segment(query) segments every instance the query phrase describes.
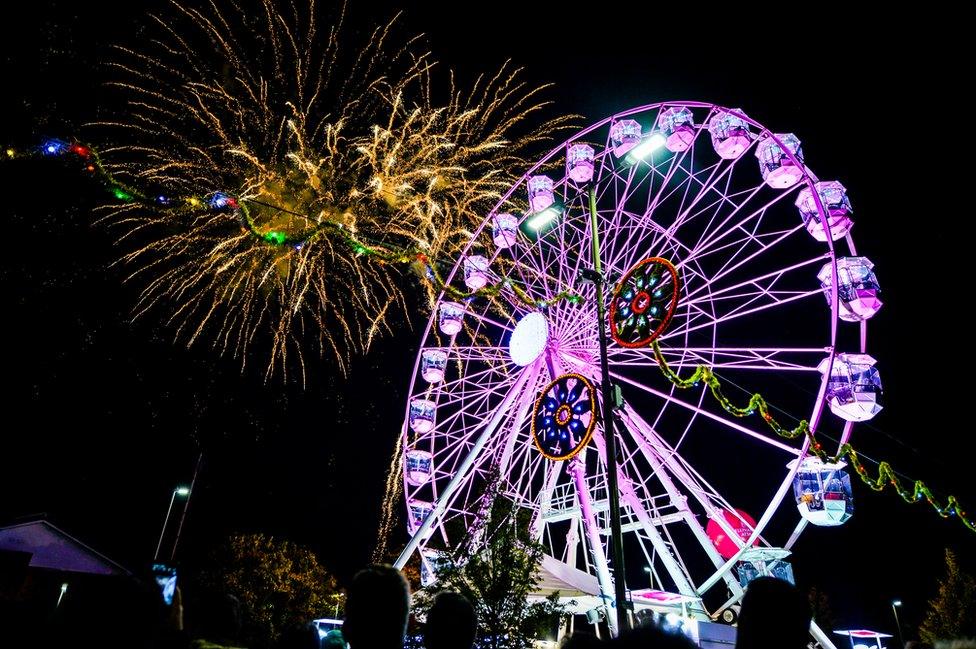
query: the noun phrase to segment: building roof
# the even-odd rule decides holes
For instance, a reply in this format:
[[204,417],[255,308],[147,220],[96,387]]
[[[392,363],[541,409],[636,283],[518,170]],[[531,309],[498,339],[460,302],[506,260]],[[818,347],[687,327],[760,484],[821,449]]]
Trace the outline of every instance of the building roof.
[[32,555],[28,567],[102,575],[116,575],[127,576],[132,574],[123,567],[65,532],[46,520],[39,520],[0,527],[0,551],[20,552]]

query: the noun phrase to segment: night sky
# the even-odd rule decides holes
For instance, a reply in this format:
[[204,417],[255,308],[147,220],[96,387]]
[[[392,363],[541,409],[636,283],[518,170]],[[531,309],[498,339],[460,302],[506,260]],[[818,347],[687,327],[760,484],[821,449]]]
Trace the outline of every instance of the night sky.
[[[397,432],[424,316],[419,314],[354,362],[346,378],[328,361],[312,363],[306,387],[282,383],[206,347],[183,348],[157,316],[130,321],[139,285],[125,283],[112,233],[91,223],[99,189],[70,168],[42,160],[0,164],[3,318],[3,444],[0,451],[0,523],[39,513],[128,567],[143,567],[151,558],[173,486],[189,481],[200,447],[206,456],[180,548],[185,557],[200,557],[221,536],[234,531],[264,531],[310,545],[343,581],[366,562],[375,540],[385,475]],[[968,410],[971,325],[956,312],[970,307],[969,274],[962,269],[969,253],[971,115],[960,65],[965,44],[949,16],[891,12],[868,20],[855,5],[784,7],[783,17],[726,3],[721,10],[681,4],[592,4],[592,12],[567,11],[568,3],[423,4],[413,7],[351,1],[351,28],[385,20],[403,7],[405,32],[423,32],[434,57],[469,80],[511,58],[535,82],[552,82],[553,112],[578,113],[586,124],[628,107],[671,98],[710,101],[742,109],[774,130],[797,133],[812,169],[846,184],[854,206],[857,249],[875,262],[886,305],[871,322],[869,345],[884,381],[886,409],[854,438],[869,457],[890,459],[904,474],[925,478],[940,494],[954,493],[976,514],[968,449],[973,431]],[[61,3],[37,0],[6,12],[1,43],[0,144],[25,147],[45,136],[69,137],[98,113],[109,43],[131,42],[147,9],[161,3]],[[810,529],[795,548],[794,566],[800,586],[817,585],[829,594],[839,626],[853,625],[894,631],[889,602],[901,598],[907,622],[917,621],[941,571],[944,546],[972,556],[976,538],[955,521],[943,521],[923,505],[907,506],[891,493],[877,495],[856,483],[857,515],[841,529]]]

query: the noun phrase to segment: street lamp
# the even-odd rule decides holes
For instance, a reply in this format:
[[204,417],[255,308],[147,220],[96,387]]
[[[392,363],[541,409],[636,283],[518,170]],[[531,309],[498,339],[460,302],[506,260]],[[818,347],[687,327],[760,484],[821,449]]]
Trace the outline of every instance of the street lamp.
[[902,601],[896,599],[891,602],[894,617],[896,622],[896,626],[898,634],[900,644],[903,649],[905,645],[904,642],[899,617],[896,609],[902,605]]
[[[588,187],[591,239],[591,257],[592,269],[583,273],[583,278],[594,283],[597,312],[597,326],[601,369],[602,417],[606,444],[609,508],[614,566],[615,599],[619,631],[624,631],[629,628],[628,607],[626,594],[625,569],[618,483],[616,437],[613,410],[615,400],[609,374],[608,347],[605,325],[606,315],[604,288],[606,280],[603,276],[597,205],[597,183],[590,180]],[[660,132],[654,132],[644,138],[623,155],[618,163],[623,168],[629,168],[645,160],[654,152],[665,146],[666,138]],[[526,222],[528,228],[540,233],[564,213],[564,209],[559,204],[552,204],[529,217]]]
[[155,563],[158,559],[165,532],[171,515],[176,496],[188,498],[190,492],[190,488],[185,486],[179,486],[173,489],[170,502],[167,511],[154,555],[153,560]]

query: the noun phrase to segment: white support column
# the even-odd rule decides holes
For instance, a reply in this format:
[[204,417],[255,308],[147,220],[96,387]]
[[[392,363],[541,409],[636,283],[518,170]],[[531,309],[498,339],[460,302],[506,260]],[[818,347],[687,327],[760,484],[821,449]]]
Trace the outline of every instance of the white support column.
[[414,534],[394,564],[399,569],[403,567],[417,548],[443,514],[458,488],[467,477],[469,472],[488,441],[497,429],[499,425],[527,384],[531,384],[538,375],[538,370],[533,365],[524,369],[478,437],[468,454],[456,470],[455,474],[438,498],[434,507]]
[[637,495],[631,482],[625,475],[619,475],[619,484],[621,491],[621,499],[631,510],[641,524],[644,531],[648,536],[659,557],[675,584],[680,594],[692,597],[698,597],[693,585],[681,566],[680,566],[649,515],[644,508],[641,500]]
[[[715,509],[684,469],[674,459],[674,453],[666,453],[667,449],[656,449],[653,441],[660,441],[647,424],[630,406],[625,404],[623,415],[628,430],[644,456],[655,472],[655,477],[661,482],[676,508],[683,513],[686,523],[713,564],[718,568],[722,566],[724,561],[704,529],[688,506],[685,495],[677,488],[668,471],[672,472],[675,476],[699,502],[710,516],[715,514]],[[726,570],[722,575],[733,594],[741,594],[742,590],[740,585]],[[730,529],[727,533],[739,539]],[[701,594],[703,589],[698,588],[696,593]],[[724,523],[724,517],[717,516]]]
[[586,474],[584,458],[585,450],[572,460],[569,470],[575,482],[577,497],[579,501],[585,531],[593,558],[601,591],[601,596],[606,607],[608,624],[610,628],[611,635],[616,636],[618,631],[616,609],[609,604],[614,601],[614,584],[611,578],[608,564],[592,505],[586,481]]

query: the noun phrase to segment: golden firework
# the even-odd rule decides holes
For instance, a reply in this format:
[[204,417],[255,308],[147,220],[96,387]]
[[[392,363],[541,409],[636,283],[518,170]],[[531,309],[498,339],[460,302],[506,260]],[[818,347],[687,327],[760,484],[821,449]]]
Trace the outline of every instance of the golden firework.
[[[383,263],[405,251],[419,251],[431,258],[453,255],[525,165],[521,154],[568,125],[565,117],[525,128],[526,119],[546,106],[537,96],[545,87],[530,87],[507,65],[462,91],[449,74],[439,103],[429,55],[415,52],[416,38],[391,47],[396,19],[376,29],[358,50],[339,44],[344,12],[320,35],[314,2],[281,10],[270,0],[258,0],[254,12],[234,3],[188,8],[173,0],[164,13],[151,16],[153,36],[136,48],[121,47],[111,66],[126,109],[118,117],[91,124],[114,143],[100,158],[107,172],[123,186],[149,187],[160,198],[154,207],[143,201],[115,202],[102,208],[102,219],[118,227],[132,278],[144,282],[136,316],[159,309],[187,345],[203,339],[244,361],[267,348],[266,375],[296,367],[304,378],[304,351],[313,345],[346,368],[351,353],[366,349],[376,334],[389,330],[388,317],[408,308],[400,266]],[[361,240],[385,255],[359,255]]]

